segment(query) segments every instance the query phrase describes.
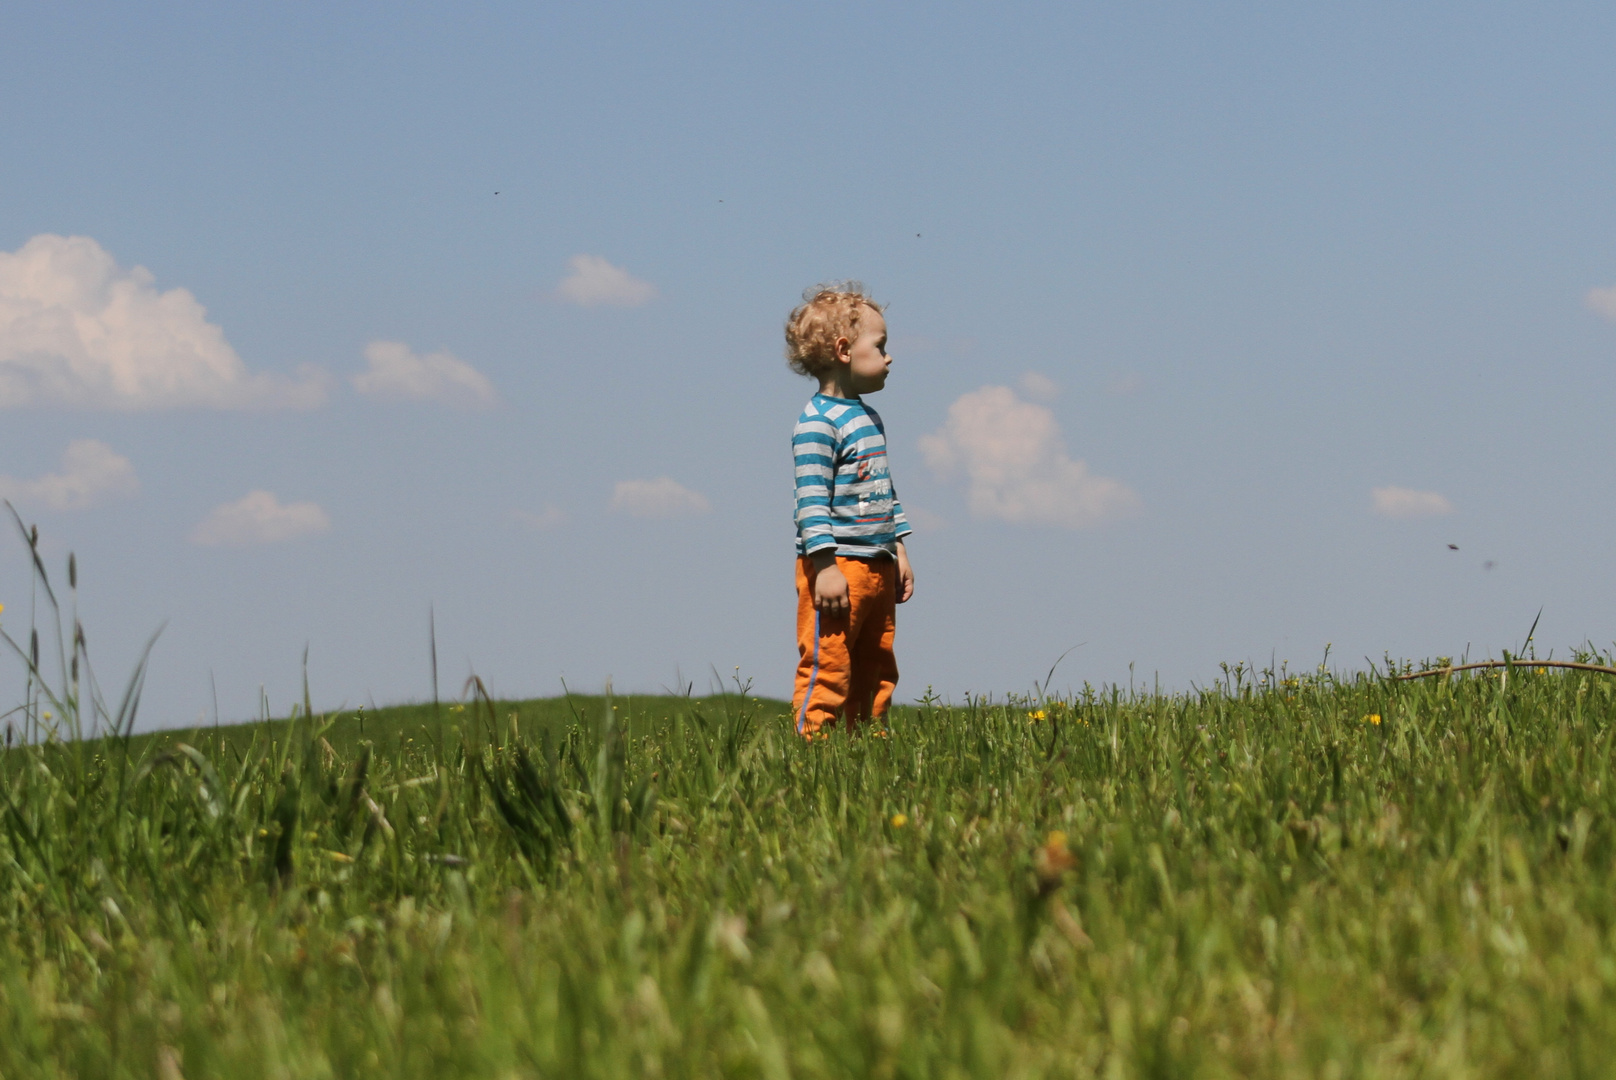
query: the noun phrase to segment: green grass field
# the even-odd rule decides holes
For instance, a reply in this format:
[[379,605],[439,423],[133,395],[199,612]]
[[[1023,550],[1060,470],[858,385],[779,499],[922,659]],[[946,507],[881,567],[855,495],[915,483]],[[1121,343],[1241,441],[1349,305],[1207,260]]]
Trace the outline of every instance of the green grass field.
[[1397,683],[1366,675],[1230,680],[1191,695],[1092,691],[1070,700],[903,708],[887,734],[800,743],[781,704],[747,697],[578,699],[414,707],[142,738],[26,745],[0,756],[0,1077],[179,1077],[1431,1077],[1608,1076],[1616,1069],[1612,750],[1616,678],[1518,668],[1508,674]]

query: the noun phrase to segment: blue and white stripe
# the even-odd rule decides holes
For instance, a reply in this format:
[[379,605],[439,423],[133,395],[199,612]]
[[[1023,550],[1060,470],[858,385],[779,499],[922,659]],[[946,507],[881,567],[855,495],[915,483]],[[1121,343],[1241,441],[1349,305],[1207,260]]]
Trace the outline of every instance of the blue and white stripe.
[[860,400],[814,394],[798,421],[793,436],[796,499],[797,553],[801,555],[832,547],[839,556],[874,558],[895,554],[896,542],[912,532],[893,488],[888,465],[884,428],[878,414]]

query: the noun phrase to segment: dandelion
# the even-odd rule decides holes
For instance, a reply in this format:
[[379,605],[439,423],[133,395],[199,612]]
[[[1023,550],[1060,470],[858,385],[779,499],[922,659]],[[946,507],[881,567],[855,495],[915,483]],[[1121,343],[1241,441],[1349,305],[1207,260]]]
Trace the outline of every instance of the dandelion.
[[1030,723],[1035,723],[1040,722],[1046,719],[1046,714],[1043,709],[1027,713]]
[[1535,674],[1542,675],[1547,673],[1547,667],[1540,666],[1535,668]]
[[891,827],[895,829],[900,829],[907,825],[909,819],[904,813],[897,813],[892,816],[890,820]]
[[1364,715],[1362,722],[1377,726],[1381,724],[1382,718],[1379,713]]

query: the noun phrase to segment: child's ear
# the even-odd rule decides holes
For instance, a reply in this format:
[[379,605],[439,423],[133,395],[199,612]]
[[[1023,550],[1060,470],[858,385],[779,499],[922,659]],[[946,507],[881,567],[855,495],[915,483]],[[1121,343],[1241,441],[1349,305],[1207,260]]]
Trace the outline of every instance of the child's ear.
[[833,346],[833,351],[835,359],[839,362],[850,362],[851,356],[851,346],[852,342],[847,337],[838,337]]

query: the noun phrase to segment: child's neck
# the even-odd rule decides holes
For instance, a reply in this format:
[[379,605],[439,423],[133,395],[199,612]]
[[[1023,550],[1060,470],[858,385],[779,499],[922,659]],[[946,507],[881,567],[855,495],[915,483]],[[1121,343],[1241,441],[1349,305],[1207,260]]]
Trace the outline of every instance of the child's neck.
[[852,400],[860,400],[860,395],[850,387],[845,385],[840,371],[835,371],[821,379],[819,393],[826,396]]

